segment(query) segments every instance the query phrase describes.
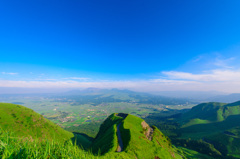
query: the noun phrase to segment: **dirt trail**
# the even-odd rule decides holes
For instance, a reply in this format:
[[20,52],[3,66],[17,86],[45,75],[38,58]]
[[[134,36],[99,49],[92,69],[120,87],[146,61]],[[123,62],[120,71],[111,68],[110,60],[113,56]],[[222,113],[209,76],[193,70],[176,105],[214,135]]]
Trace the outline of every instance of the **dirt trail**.
[[[117,131],[118,145],[116,153],[117,152],[122,152],[123,150],[123,144],[121,136],[120,130],[119,126],[120,127],[122,123],[119,123],[117,127]],[[124,120],[128,115],[129,114],[122,113],[117,113],[116,116],[122,117]]]
[[117,133],[118,143],[117,152],[122,152],[123,150],[123,144],[121,136],[120,129],[119,128],[122,123],[120,123],[119,125],[118,123],[117,129]]

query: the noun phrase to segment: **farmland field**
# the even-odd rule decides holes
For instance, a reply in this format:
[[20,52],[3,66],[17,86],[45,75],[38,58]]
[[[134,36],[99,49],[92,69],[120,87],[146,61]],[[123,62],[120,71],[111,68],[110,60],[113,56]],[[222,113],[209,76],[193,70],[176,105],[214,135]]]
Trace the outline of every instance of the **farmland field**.
[[143,96],[144,102],[140,96],[134,97],[126,93],[118,92],[113,94],[115,95],[105,93],[100,95],[67,95],[63,96],[55,95],[28,95],[4,96],[0,96],[0,102],[12,103],[22,105],[32,109],[46,118],[52,121],[67,130],[76,132],[81,133],[86,133],[93,137],[95,136],[101,123],[111,114],[120,112],[135,115],[141,118],[144,118],[152,114],[160,114],[164,116],[172,115],[185,108],[191,108],[194,104],[183,104],[179,103],[175,104],[161,104],[161,102],[151,101],[152,96]]

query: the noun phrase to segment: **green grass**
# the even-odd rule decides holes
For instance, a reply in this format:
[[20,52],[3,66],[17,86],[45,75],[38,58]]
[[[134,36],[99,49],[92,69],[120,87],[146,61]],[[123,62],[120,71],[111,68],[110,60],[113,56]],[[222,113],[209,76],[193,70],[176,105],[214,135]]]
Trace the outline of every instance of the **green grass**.
[[6,103],[0,103],[0,128],[1,128],[10,132],[13,132],[20,137],[25,137],[35,139],[43,140],[47,139],[49,140],[53,139],[60,140],[66,140],[71,138],[75,136],[71,133],[62,129],[62,128],[57,125],[46,119],[41,115],[28,108],[18,105]]
[[196,151],[181,147],[178,147],[179,151],[182,151],[180,152],[186,156],[186,158],[193,159],[215,159],[207,155],[202,154]]
[[[173,158],[181,158],[181,156],[177,154],[177,149],[172,146],[168,138],[165,137],[155,126],[152,141],[148,140],[144,133],[150,128],[149,126],[144,130],[142,126],[143,119],[129,114],[125,119],[115,114],[110,115],[103,123],[95,139],[93,139],[83,134],[73,134],[64,130],[57,125],[46,119],[41,115],[36,113],[32,110],[19,105],[2,103],[0,105],[0,158],[41,158],[45,159],[52,158],[109,158],[121,158],[125,159],[130,158],[138,158],[138,159],[159,157],[164,159]],[[119,153],[115,152],[118,146],[117,127],[121,123],[120,130],[124,146],[124,151]]]
[[[210,122],[216,122],[221,121],[224,119],[223,114],[224,105],[227,105],[224,103],[211,102],[207,103],[203,103],[198,105],[194,107],[188,112],[184,113],[180,121],[182,124],[183,125],[187,124],[189,122],[193,119],[197,119],[204,120]],[[198,121],[196,121],[196,124],[198,124]],[[193,122],[192,124],[194,124]]]
[[[114,151],[110,151],[103,155],[93,153],[90,151],[85,151],[78,146],[76,141],[74,145],[71,140],[64,141],[66,142],[61,142],[57,140],[47,140],[43,142],[38,139],[29,140],[23,137],[19,137],[13,133],[6,131],[0,129],[0,158],[5,159],[13,158],[16,159],[28,158],[47,159],[65,158],[70,159],[93,159],[97,158],[102,159],[129,159],[136,158],[140,159],[147,158],[153,158],[157,156],[163,159],[175,158],[177,159],[182,157],[176,153],[177,149],[172,147],[169,142],[159,130],[155,130],[153,144],[148,144],[153,141],[150,141],[144,139],[132,138],[128,146],[128,150],[119,153]],[[145,144],[143,145],[132,145],[133,143],[138,144]],[[142,140],[139,142],[135,140]],[[132,123],[136,124],[137,122]],[[161,144],[161,146],[158,145]]]
[[133,158],[143,159],[144,158],[150,158],[159,157],[164,159],[175,158],[181,158],[181,156],[177,153],[177,149],[172,146],[168,138],[163,135],[155,126],[154,129],[153,138],[150,142],[144,134],[144,130],[141,124],[144,120],[138,117],[132,115],[128,115],[124,120],[122,117],[116,116],[116,114],[112,114],[107,118],[101,126],[98,134],[96,138],[93,142],[92,149],[94,153],[101,151],[101,154],[105,154],[114,153],[117,149],[118,143],[117,134],[116,136],[117,130],[117,125],[120,124],[120,129],[121,137],[123,141],[123,153],[127,154]]
[[168,138],[163,135],[161,131],[159,131],[155,126],[154,129],[153,137],[152,141],[148,140],[144,134],[144,131],[141,125],[141,124],[144,120],[135,116],[131,115],[128,115],[125,120],[124,120],[122,129],[126,129],[125,130],[121,130],[121,136],[122,134],[124,139],[125,138],[129,139],[129,141],[125,141],[124,146],[128,146],[125,149],[126,152],[138,158],[152,158],[156,157],[163,158],[181,158],[176,152],[176,148],[172,147],[171,143]]
[[86,150],[89,149],[92,143],[93,138],[90,137],[85,134],[75,133],[74,132],[74,137],[76,137],[72,139],[72,141],[77,143],[77,145],[81,147],[81,148]]
[[[222,133],[217,133],[219,134],[208,136],[207,138],[208,140],[215,141],[216,143],[223,152],[224,150],[226,154],[228,154],[238,156],[239,159],[240,157],[240,140],[239,136],[233,136]],[[233,131],[235,130],[233,129],[232,129]]]
[[239,102],[231,103],[230,104],[213,102],[208,102],[210,103],[203,103],[198,105],[194,107],[188,112],[183,115],[180,121],[183,126],[185,127],[193,125],[201,124],[206,123],[206,124],[216,122],[221,122],[225,120],[230,116],[236,115],[240,115],[240,105],[233,105],[235,104],[239,104]]
[[230,116],[225,120],[221,122],[214,122],[207,124],[199,124],[193,125],[186,127],[181,128],[182,138],[193,138],[198,139],[203,138],[207,136],[216,134],[221,133],[227,130],[235,127],[240,126],[240,115],[233,115],[231,116]]
[[23,138],[15,137],[14,133],[10,133],[6,131],[4,131],[0,129],[0,158],[3,159],[20,159],[24,158],[35,159],[58,159],[62,158],[69,159],[120,159],[129,159],[133,158],[126,153],[109,153],[103,156],[98,156],[94,155],[90,152],[85,151],[81,149],[75,144],[73,144],[71,140],[69,140],[65,142],[61,142],[54,140],[43,142],[38,140],[39,139],[31,140],[23,140]]
[[121,122],[123,119],[120,117],[114,115],[116,114],[112,114],[105,120],[101,126],[99,131],[96,137],[93,142],[92,147],[92,152],[96,154],[100,152],[102,154],[104,154],[108,152],[115,152],[117,148],[117,134],[116,136],[117,130],[117,124]]
[[200,118],[194,118],[196,119],[191,119],[188,123],[182,126],[182,128],[187,127],[194,125],[203,124],[207,124],[211,122],[207,120],[198,119]]
[[220,151],[220,152],[226,156],[231,155],[240,156],[240,132],[238,128],[240,127],[240,102],[230,103],[231,104],[209,102],[211,103],[204,103],[200,104],[193,108],[188,112],[182,115],[180,122],[181,126],[182,126],[180,130],[182,134],[180,138],[187,139],[189,138],[194,139],[202,139],[207,141],[214,145],[214,147]]

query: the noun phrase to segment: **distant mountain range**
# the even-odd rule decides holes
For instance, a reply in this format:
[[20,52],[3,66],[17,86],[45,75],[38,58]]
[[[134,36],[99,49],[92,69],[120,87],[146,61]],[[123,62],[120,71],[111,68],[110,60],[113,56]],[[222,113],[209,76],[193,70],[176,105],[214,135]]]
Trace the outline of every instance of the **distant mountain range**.
[[211,102],[223,102],[230,103],[235,101],[240,100],[240,93],[237,93],[229,94],[221,92],[213,91],[169,91],[147,92],[149,93],[143,92],[136,92],[129,90],[125,89],[125,90],[113,88],[114,89],[104,89],[89,87],[91,88],[81,89],[72,89],[68,88],[64,89],[53,89],[47,88],[43,89],[31,88],[16,88],[0,87],[0,98],[3,97],[24,96],[43,96],[64,95],[93,95],[114,94],[121,93],[144,96],[143,95],[151,96],[149,95],[160,97],[158,98],[179,99],[183,99],[188,102],[194,103]]
[[[190,104],[191,100],[183,98],[176,98],[163,96],[150,94],[148,93],[136,92],[128,90],[112,89],[105,89],[91,88],[87,88],[89,89],[81,90],[75,90],[69,91],[63,94],[58,95],[62,97],[65,96],[70,99],[77,101],[81,102],[81,104],[88,102],[89,104],[89,102],[97,104],[101,104],[101,102],[132,102],[136,103],[153,104],[155,105],[158,104],[173,105]],[[78,102],[76,103],[79,104]]]
[[211,102],[218,102],[231,103],[235,101],[236,101],[240,100],[240,93],[232,93],[234,94],[224,95],[220,95],[209,98],[207,100]]
[[182,98],[187,99],[193,102],[201,102],[199,103],[206,102],[216,102],[231,103],[240,100],[240,93],[236,93],[228,94],[222,92],[210,91],[205,91],[207,92],[201,91],[162,91],[158,92],[152,92],[152,94],[156,94],[157,95],[170,97],[177,98]]
[[201,101],[199,102],[205,101],[209,98],[210,98],[220,95],[226,95],[226,93],[214,91],[160,91],[156,92],[149,92],[152,94],[164,96],[178,98],[185,98],[190,100]]

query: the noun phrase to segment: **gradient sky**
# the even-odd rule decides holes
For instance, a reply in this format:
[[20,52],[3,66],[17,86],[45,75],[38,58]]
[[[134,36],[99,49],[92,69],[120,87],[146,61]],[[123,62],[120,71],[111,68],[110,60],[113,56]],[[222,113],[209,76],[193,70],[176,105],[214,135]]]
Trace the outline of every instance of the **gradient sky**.
[[147,1],[139,0],[135,1],[115,0],[38,0],[19,1],[7,0],[0,3],[0,87],[26,87],[30,88],[41,87],[56,87],[85,88],[89,87],[112,88],[126,88],[141,91],[186,90],[200,90],[230,92],[240,92],[240,19],[239,0],[224,1],[220,0],[194,0],[173,1],[153,0]]

